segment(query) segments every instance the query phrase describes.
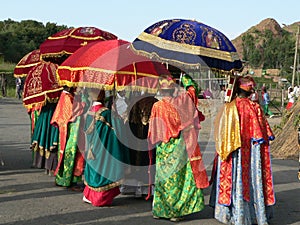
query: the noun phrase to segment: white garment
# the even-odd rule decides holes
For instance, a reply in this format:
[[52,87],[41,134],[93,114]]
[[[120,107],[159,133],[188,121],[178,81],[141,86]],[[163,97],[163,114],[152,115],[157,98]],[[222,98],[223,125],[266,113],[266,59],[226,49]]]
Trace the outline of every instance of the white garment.
[[225,90],[221,90],[220,95],[219,95],[222,103],[225,102]]
[[295,97],[297,97],[298,99],[300,92],[300,87],[296,86],[294,87],[294,91]]
[[294,92],[290,92],[289,94],[288,92],[288,101],[292,103],[294,103],[295,99],[295,97]]
[[92,106],[101,105],[103,104],[100,102],[94,101],[92,104]]
[[124,116],[124,115],[126,112],[128,106],[125,100],[125,97],[120,96],[118,92],[116,95],[117,95],[116,100],[116,110],[121,117]]

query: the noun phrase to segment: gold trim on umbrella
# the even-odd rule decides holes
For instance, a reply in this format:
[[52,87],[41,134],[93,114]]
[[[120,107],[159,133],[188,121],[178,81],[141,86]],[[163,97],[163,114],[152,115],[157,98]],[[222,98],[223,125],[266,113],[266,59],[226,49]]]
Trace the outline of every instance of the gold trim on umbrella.
[[[51,98],[47,96],[47,93],[51,93],[63,90],[63,87],[59,88],[52,90],[45,91],[41,93],[24,98],[23,99],[23,106],[28,109],[30,109],[36,106],[44,106],[47,102],[54,103],[58,101],[59,97]],[[45,99],[43,101],[37,102],[26,104],[25,101],[27,101],[35,97],[39,97],[44,95],[45,97]]]
[[203,65],[199,63],[188,63],[177,60],[166,58],[160,56],[155,52],[149,52],[141,50],[136,49],[132,44],[131,47],[137,54],[138,54],[149,58],[153,60],[157,60],[165,62],[165,63],[169,63],[174,66],[192,68],[207,68],[211,70],[213,72],[217,74],[228,75],[233,75],[231,74],[235,71],[239,71],[242,69],[240,68],[234,68],[229,71],[211,67]]
[[[177,43],[173,41],[167,40],[165,40],[157,36],[154,36],[145,32],[143,32],[137,37],[142,41],[144,41],[153,45],[160,48],[172,51],[175,51],[182,52],[195,55],[199,55],[208,57],[215,58],[231,62],[233,62],[240,59],[237,52],[228,52],[215,49],[192,45],[181,43]],[[141,51],[136,49],[135,49],[137,51]]]
[[[134,75],[135,77],[139,76],[153,78],[157,78],[157,75],[150,74],[137,72],[136,69],[135,64],[133,64],[134,68],[134,72],[118,70],[119,71],[98,68],[88,67],[80,67],[60,66],[56,71],[56,75],[59,86],[78,87],[98,88],[101,89],[105,88],[107,90],[112,90],[116,89],[118,91],[126,89],[126,90],[147,91],[150,93],[156,93],[157,89],[158,88],[153,88],[138,86],[134,85],[134,86],[131,85],[123,87],[124,86],[120,86],[113,84],[103,84],[91,82],[75,81],[62,80],[60,79],[59,70],[63,69],[71,71],[93,71],[106,74],[110,74],[115,76],[120,75]],[[137,78],[133,81],[136,83]]]

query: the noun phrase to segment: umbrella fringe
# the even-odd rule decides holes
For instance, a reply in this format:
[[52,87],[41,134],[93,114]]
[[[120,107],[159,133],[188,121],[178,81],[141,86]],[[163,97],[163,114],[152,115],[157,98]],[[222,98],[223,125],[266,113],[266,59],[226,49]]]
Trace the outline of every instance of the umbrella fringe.
[[207,66],[203,66],[203,65],[199,63],[195,64],[183,62],[177,60],[173,60],[161,57],[154,52],[149,53],[145,51],[135,49],[131,44],[132,49],[139,55],[146,57],[152,60],[161,62],[162,63],[167,63],[171,65],[179,68],[183,70],[186,69],[198,70],[201,68],[206,68],[212,71],[212,72],[225,77],[229,75],[231,75],[236,71],[241,71],[241,68],[235,68],[229,71],[224,70],[216,68],[209,67]]
[[79,82],[72,82],[65,80],[59,80],[58,82],[60,86],[77,87],[87,88],[91,88],[102,89],[108,91],[116,90],[117,91],[121,91],[125,89],[127,91],[137,91],[142,92],[155,93],[157,92],[157,88],[152,88],[140,86],[135,86],[131,85],[125,86],[119,86],[115,87],[114,85],[108,85],[95,83]]
[[47,96],[46,95],[45,100],[39,102],[31,103],[27,104],[23,102],[23,106],[28,110],[29,110],[36,107],[39,108],[43,107],[44,106],[48,103],[57,103],[59,99],[59,97],[51,98]]

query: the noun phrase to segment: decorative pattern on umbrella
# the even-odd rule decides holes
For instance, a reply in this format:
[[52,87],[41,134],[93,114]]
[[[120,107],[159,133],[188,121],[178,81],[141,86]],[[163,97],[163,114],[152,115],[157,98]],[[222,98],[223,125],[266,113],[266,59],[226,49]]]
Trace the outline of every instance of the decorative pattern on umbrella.
[[136,90],[146,90],[149,92],[156,92],[158,83],[158,77],[161,75],[171,75],[162,63],[153,61],[146,57],[135,54],[130,47],[130,42],[122,40],[110,40],[107,41],[92,43],[79,49],[61,64],[57,70],[57,75],[58,83],[62,86],[76,87],[74,86],[97,88],[108,90],[117,90],[117,91],[125,89]]
[[50,102],[56,102],[59,98],[61,91],[63,88],[58,85],[55,74],[58,65],[50,62],[41,61],[34,67],[29,71],[28,75],[25,80],[24,86],[23,97],[23,105],[28,109],[35,107],[39,107],[45,105],[47,101]]
[[23,77],[27,76],[28,72],[41,61],[41,56],[39,48],[26,54],[17,64],[14,70],[14,77]]
[[227,72],[242,69],[242,63],[233,44],[231,42],[225,35],[216,29],[194,20],[174,19],[170,20],[163,20],[152,25],[146,29],[136,38],[132,44],[132,48],[138,53],[151,58],[157,58],[165,62],[169,62],[170,64],[186,66],[193,68],[199,68],[200,66],[207,65],[210,69],[219,71],[220,72]]
[[79,27],[77,28],[72,28],[63,30],[47,38],[40,46],[41,56],[43,59],[51,61],[51,59],[70,55],[74,53],[78,49],[83,46],[87,45],[89,43],[96,41],[102,40],[102,41],[106,40],[110,40],[117,39],[117,36],[109,32],[99,29],[95,27]]

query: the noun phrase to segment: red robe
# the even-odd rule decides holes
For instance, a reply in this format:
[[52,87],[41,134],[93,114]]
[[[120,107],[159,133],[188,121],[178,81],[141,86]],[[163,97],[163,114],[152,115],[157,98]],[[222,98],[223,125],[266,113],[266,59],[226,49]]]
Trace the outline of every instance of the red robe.
[[[241,142],[242,174],[243,192],[244,200],[250,201],[250,186],[249,181],[251,153],[251,139],[254,139],[260,142],[261,159],[263,175],[262,179],[264,192],[265,202],[266,205],[273,205],[275,202],[275,197],[273,185],[269,147],[269,137],[274,137],[274,136],[260,106],[256,103],[247,98],[241,98],[237,97],[235,101],[239,117]],[[220,173],[220,183],[219,204],[230,205],[231,200],[232,180],[232,159],[230,154],[226,159],[221,162]]]

